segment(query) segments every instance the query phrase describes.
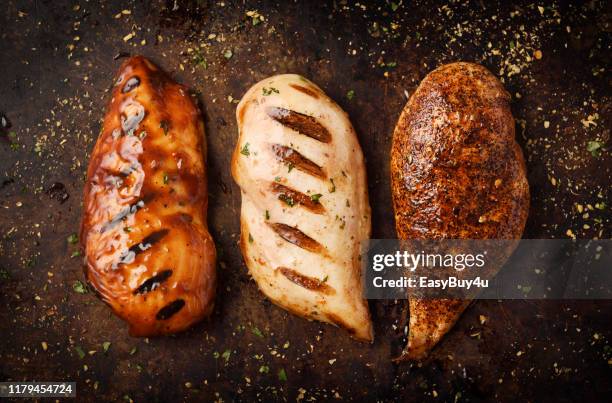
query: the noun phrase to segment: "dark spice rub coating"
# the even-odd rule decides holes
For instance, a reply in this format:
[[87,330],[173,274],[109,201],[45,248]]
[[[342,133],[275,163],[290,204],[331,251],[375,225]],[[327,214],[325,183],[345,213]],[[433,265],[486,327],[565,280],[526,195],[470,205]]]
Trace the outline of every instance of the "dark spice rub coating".
[[212,312],[216,284],[214,243],[208,231],[206,220],[208,200],[206,176],[204,127],[200,113],[185,87],[176,83],[145,58],[138,56],[126,61],[120,69],[100,134],[91,156],[84,192],[84,204],[80,238],[86,257],[85,276],[92,289],[120,317],[129,323],[132,336],[148,336],[174,333],[185,329]]
[[[524,160],[521,149],[515,140],[515,124],[509,107],[510,97],[497,78],[485,68],[475,64],[459,62],[445,65],[431,72],[421,83],[404,108],[394,131],[391,154],[391,181],[397,233],[399,239],[519,239],[522,234],[529,210],[529,191]],[[408,345],[400,358],[419,359],[426,355],[452,326],[467,306],[470,301],[410,299],[410,331]]]

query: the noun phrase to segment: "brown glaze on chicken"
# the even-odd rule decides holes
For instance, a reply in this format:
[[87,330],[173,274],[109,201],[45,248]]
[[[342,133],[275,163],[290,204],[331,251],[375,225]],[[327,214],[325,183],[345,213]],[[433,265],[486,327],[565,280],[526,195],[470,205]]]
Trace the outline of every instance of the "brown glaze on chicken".
[[84,210],[80,237],[86,256],[85,274],[89,284],[117,315],[128,322],[132,336],[148,336],[174,333],[185,329],[212,312],[216,284],[214,243],[207,229],[206,214],[208,201],[206,177],[204,128],[200,113],[185,87],[176,83],[145,58],[139,56],[128,59],[120,69],[100,134],[91,156],[84,193]]
[[[514,120],[509,107],[510,97],[498,80],[484,67],[469,63],[452,63],[434,70],[423,80],[404,108],[394,131],[391,155],[391,180],[397,233],[400,239],[517,239],[521,237],[528,213],[529,203],[529,191],[524,160],[521,149],[515,140]],[[430,300],[410,299],[410,330],[408,344],[400,359],[419,359],[426,355],[453,325],[470,302],[468,301],[434,299]]]

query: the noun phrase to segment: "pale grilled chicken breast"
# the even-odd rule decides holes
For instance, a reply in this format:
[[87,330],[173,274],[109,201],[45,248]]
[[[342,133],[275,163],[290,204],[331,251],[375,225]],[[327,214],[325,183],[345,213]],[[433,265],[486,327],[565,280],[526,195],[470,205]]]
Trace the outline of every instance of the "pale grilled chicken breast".
[[[509,107],[510,97],[497,78],[482,66],[469,63],[454,63],[440,67],[429,74],[421,83],[406,105],[395,128],[391,153],[391,180],[397,233],[400,239],[517,239],[521,237],[527,218],[529,205],[529,191],[524,160],[521,149],[515,140],[515,124]],[[410,328],[408,345],[400,358],[419,359],[426,355],[450,329],[467,306],[469,301],[442,299],[422,300],[412,298],[410,302]]]
[[232,158],[232,175],[241,189],[242,198],[241,217],[241,249],[250,272],[260,288],[274,303],[302,317],[328,322],[345,328],[357,339],[371,341],[373,336],[367,301],[363,300],[359,257],[361,241],[370,238],[370,213],[363,156],[355,133],[345,112],[316,85],[301,76],[286,74],[268,78],[254,85],[243,97],[237,108],[239,138]]
[[206,177],[204,128],[200,113],[185,87],[177,84],[144,57],[133,57],[126,61],[120,70],[100,135],[91,156],[84,193],[84,210],[80,236],[86,259],[85,275],[88,283],[116,314],[129,323],[130,335],[147,336],[174,333],[185,329],[212,312],[216,284],[214,243],[207,229],[206,214],[208,201]]

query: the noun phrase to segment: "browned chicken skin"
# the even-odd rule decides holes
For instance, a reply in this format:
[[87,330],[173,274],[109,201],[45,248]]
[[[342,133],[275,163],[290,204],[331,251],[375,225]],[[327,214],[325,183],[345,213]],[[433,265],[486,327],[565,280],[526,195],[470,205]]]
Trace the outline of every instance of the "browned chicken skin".
[[[391,180],[397,232],[400,239],[517,239],[521,237],[528,213],[529,203],[529,192],[523,155],[515,139],[514,121],[509,106],[510,97],[498,80],[484,67],[469,63],[452,63],[434,70],[423,80],[404,108],[394,132],[391,156]],[[410,302],[410,330],[408,344],[400,359],[419,359],[426,355],[454,324],[469,303],[465,301],[442,299],[423,300],[412,298]]]
[[132,336],[148,336],[174,333],[185,329],[212,312],[216,284],[215,263],[216,257],[214,244],[207,227],[206,215],[208,200],[205,161],[206,149],[203,123],[198,109],[190,97],[186,88],[176,83],[144,57],[138,56],[126,61],[120,69],[100,134],[91,156],[84,193],[84,210],[80,237],[86,256],[85,274],[89,284],[117,315],[128,322]]

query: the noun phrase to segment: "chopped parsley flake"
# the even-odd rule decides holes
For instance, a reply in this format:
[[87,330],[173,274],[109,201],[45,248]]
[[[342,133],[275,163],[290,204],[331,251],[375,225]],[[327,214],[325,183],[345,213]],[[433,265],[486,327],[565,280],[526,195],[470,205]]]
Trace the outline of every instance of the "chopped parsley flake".
[[265,337],[258,327],[253,327],[252,329],[252,333],[261,338]]
[[311,200],[316,203],[319,203],[319,200],[323,195],[319,193],[318,194],[314,194],[310,196]]
[[287,376],[285,371],[282,367],[278,372],[278,379],[281,381],[287,381]]
[[589,141],[587,144],[587,151],[591,152],[592,157],[599,157],[601,153],[602,144],[598,141]]
[[291,207],[295,206],[295,202],[293,198],[285,194],[281,194],[278,196],[278,200],[279,199]]
[[250,154],[249,147],[249,143],[247,142],[242,148],[240,152],[242,154],[246,156],[249,156]]
[[355,91],[351,89],[347,92],[346,96],[349,101],[353,99],[355,94]]
[[76,233],[70,234],[67,238],[68,243],[72,244],[76,244],[78,241],[78,235],[77,237]]
[[74,348],[78,355],[80,359],[83,359],[85,356],[86,355],[82,348],[79,346],[75,346],[75,348]]
[[86,287],[81,281],[77,280],[73,283],[73,290],[78,293],[81,294],[85,294],[87,293],[87,289]]
[[262,88],[262,92],[264,96],[268,96],[274,93],[279,93],[279,90],[273,87],[268,87],[270,88],[264,87]]

